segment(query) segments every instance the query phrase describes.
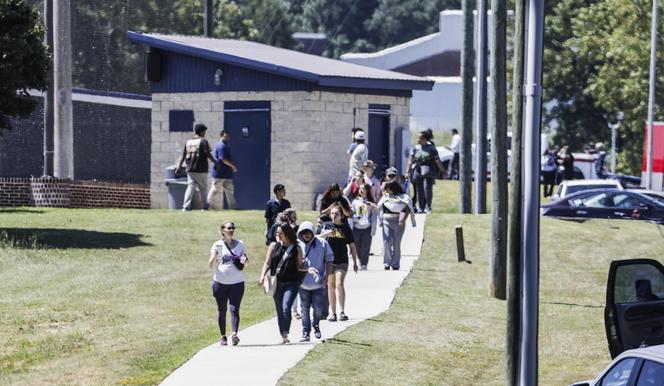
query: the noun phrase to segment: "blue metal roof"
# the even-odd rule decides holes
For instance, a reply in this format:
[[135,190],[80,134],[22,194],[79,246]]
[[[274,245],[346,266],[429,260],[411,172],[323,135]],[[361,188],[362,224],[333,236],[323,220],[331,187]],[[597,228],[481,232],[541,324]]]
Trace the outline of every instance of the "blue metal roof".
[[322,86],[335,87],[397,90],[431,90],[434,82],[424,78],[391,71],[377,69],[295,51],[248,41],[217,39],[195,36],[148,34],[129,31],[128,38],[133,42],[145,44],[158,49],[234,65],[314,83]]

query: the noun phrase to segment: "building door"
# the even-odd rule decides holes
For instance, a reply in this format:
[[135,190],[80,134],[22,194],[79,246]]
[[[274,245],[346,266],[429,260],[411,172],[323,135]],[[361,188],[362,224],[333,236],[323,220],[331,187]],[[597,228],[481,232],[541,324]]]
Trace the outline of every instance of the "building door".
[[238,168],[238,172],[234,174],[235,196],[238,209],[263,209],[270,195],[270,162],[271,148],[270,101],[227,101],[224,105],[224,127],[230,131],[231,139],[230,145],[232,161]]
[[389,167],[389,143],[390,121],[390,105],[369,104],[369,128],[368,137],[369,159],[373,161],[376,165],[376,169],[375,173],[379,178],[385,169]]

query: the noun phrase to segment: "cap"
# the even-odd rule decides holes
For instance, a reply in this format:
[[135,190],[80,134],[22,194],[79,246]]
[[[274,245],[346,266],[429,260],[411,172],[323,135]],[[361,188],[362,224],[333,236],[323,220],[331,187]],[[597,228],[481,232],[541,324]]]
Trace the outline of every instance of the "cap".
[[363,167],[364,168],[368,168],[375,169],[375,165],[372,160],[368,160],[364,162]]
[[358,131],[354,134],[354,138],[357,140],[365,140],[365,135],[364,131]]
[[386,174],[388,177],[391,176],[396,176],[398,172],[396,168],[395,167],[391,167],[387,169],[386,170]]

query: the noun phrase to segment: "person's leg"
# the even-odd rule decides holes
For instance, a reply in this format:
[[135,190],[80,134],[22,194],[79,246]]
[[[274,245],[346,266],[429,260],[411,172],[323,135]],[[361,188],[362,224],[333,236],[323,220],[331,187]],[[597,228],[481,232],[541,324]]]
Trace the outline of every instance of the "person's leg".
[[216,178],[212,178],[210,182],[210,188],[208,192],[207,200],[209,205],[211,209],[223,209],[223,197],[221,197],[222,200],[221,205],[219,204],[221,193],[220,188],[221,190],[221,180]]
[[453,172],[452,179],[458,180],[459,178],[459,169],[460,153],[454,153],[452,164],[452,170]]
[[361,244],[357,248],[358,254],[360,258],[360,264],[363,266],[367,266],[368,264],[370,250],[371,244],[371,228],[367,228],[360,231]]
[[218,324],[221,336],[223,337],[226,336],[226,316],[228,297],[228,287],[215,281],[213,281],[212,287],[213,295],[216,301],[218,310]]
[[345,289],[344,284],[347,271],[339,270],[335,272],[335,278],[337,294],[341,313],[344,313],[345,307]]
[[393,256],[391,265],[394,270],[400,268],[401,250],[401,244],[403,236],[405,230],[405,226],[399,226],[398,221],[394,226],[393,231],[394,235],[393,244]]
[[192,173],[187,172],[187,187],[184,195],[183,210],[191,210],[192,206],[193,195],[195,191],[197,184],[195,179]]
[[236,209],[237,206],[235,197],[234,192],[234,184],[232,179],[224,179],[222,183],[223,189],[223,194],[226,198],[226,200],[228,204],[228,208],[232,210]]
[[426,207],[426,202],[427,198],[425,190],[425,178],[420,176],[419,176],[415,179],[417,194],[417,201],[418,205],[417,205],[419,210],[423,212]]
[[231,319],[232,331],[234,335],[239,331],[240,313],[240,306],[243,296],[245,288],[244,282],[230,285],[229,296]]
[[386,269],[391,265],[392,257],[392,238],[393,238],[391,229],[390,228],[390,218],[384,216],[382,228],[383,243],[384,265]]
[[301,306],[301,311],[302,319],[301,317],[303,336],[305,336],[309,334],[311,330],[311,325],[310,310],[312,303],[312,299],[313,291],[307,290],[300,288],[298,292],[300,300]]
[[316,290],[311,291],[311,303],[313,307],[313,326],[318,327],[320,321],[323,317],[325,304],[325,298],[327,295],[325,292],[326,288],[321,288]]
[[283,314],[283,308],[282,306],[284,297],[285,287],[282,283],[277,282],[277,286],[273,297],[275,305],[280,336],[284,337],[283,336],[284,328],[284,322],[285,318]]
[[299,291],[295,296],[291,309],[291,313],[295,315],[296,318],[298,318],[298,307]]
[[207,199],[208,189],[208,185],[209,177],[208,173],[201,173],[198,177],[198,183],[202,206],[205,210],[209,209],[209,205]]
[[284,320],[283,327],[284,329],[283,334],[288,335],[290,330],[290,327],[292,319],[292,315],[290,311],[294,300],[297,295],[299,283],[293,282],[295,283],[286,283],[282,303],[282,312],[284,316]]
[[364,234],[364,229],[353,228],[352,233],[353,231],[353,236],[358,256],[360,261],[360,265],[366,265],[365,258],[365,257],[362,252],[363,252]]
[[434,179],[430,177],[426,177],[428,178],[424,178],[424,187],[426,198],[425,206],[425,210],[431,210],[433,189]]
[[336,282],[334,272],[330,272],[328,275],[328,298],[329,306],[332,316],[336,316]]

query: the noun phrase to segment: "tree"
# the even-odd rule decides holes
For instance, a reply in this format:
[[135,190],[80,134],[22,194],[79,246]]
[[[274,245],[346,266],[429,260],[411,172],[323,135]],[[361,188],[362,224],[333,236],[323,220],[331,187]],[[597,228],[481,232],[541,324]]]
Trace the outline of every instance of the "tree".
[[28,96],[28,89],[45,90],[47,82],[47,74],[50,63],[50,59],[43,43],[44,29],[39,20],[39,14],[22,0],[0,0],[0,133],[6,129],[11,129],[10,117],[27,118],[37,105],[37,101]]

